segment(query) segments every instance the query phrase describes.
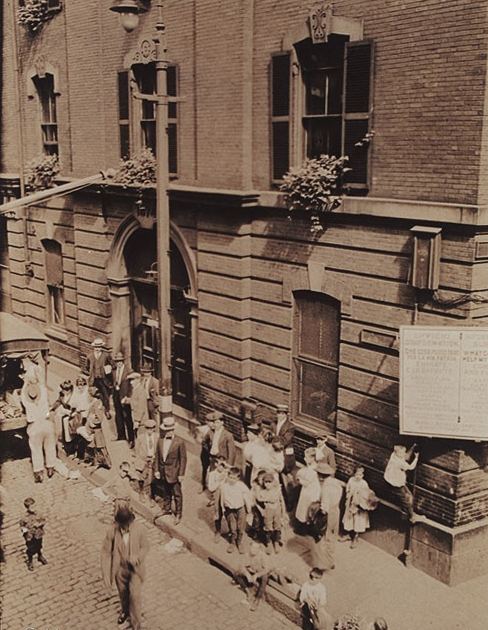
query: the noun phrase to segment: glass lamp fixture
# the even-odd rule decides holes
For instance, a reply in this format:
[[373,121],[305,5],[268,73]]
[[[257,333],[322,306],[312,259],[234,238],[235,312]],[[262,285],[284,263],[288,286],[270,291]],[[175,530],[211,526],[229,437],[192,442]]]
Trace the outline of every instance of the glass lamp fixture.
[[142,7],[137,0],[117,0],[110,8],[111,11],[118,13],[120,23],[126,32],[131,32],[137,27],[139,20],[139,14],[147,9]]

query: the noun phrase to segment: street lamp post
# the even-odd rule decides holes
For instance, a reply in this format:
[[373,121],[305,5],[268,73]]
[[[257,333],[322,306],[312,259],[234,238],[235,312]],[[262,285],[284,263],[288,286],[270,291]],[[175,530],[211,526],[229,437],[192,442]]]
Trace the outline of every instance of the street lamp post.
[[[160,361],[160,413],[163,417],[172,414],[171,332],[171,296],[170,273],[170,220],[168,191],[169,175],[168,152],[168,137],[167,133],[168,121],[167,71],[168,65],[165,28],[162,12],[163,1],[157,0],[158,16],[156,26],[156,34],[154,38],[156,55],[155,65],[156,69],[156,95],[145,100],[154,100],[156,107],[156,216],[157,238],[158,300],[160,335],[159,349]],[[140,12],[146,11],[137,0],[120,0],[110,8],[119,14],[120,21],[125,30],[129,32],[136,28]]]

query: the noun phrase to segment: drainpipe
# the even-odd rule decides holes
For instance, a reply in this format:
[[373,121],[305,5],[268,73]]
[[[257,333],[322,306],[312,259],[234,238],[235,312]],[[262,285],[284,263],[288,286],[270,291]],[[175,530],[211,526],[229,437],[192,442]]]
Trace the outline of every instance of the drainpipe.
[[[19,53],[18,48],[18,36],[15,4],[14,0],[10,0],[11,17],[12,25],[11,31],[12,33],[14,57],[14,84],[16,107],[16,118],[18,142],[19,162],[19,170],[20,198],[25,197],[25,183],[24,136],[22,127],[21,108],[20,81]],[[31,263],[28,242],[27,227],[28,211],[26,207],[23,213],[22,218],[22,225],[24,253],[25,271],[27,275],[31,276]]]

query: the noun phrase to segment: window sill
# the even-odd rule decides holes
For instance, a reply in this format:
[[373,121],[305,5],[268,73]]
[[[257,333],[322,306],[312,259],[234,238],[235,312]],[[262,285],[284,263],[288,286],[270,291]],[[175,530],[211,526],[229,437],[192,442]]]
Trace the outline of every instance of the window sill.
[[49,327],[44,331],[47,336],[60,341],[66,342],[68,341],[68,337],[64,329],[60,327]]

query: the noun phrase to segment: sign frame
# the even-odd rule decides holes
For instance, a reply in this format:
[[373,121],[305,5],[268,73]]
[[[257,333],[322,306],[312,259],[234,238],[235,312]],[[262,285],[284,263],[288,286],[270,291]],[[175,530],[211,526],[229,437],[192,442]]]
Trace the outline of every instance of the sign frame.
[[[476,418],[479,400],[475,395],[477,390],[481,394],[486,391],[485,397],[488,401],[488,327],[458,326],[428,326],[406,325],[400,327],[399,359],[399,434],[412,436],[477,441],[488,441],[488,403],[482,417]],[[426,392],[421,393],[421,399],[426,401],[426,413],[420,418],[420,413],[417,409],[417,417],[407,417],[411,410],[421,406],[414,400],[415,392],[407,389],[416,383],[444,385],[444,396],[440,402],[447,407],[452,403],[443,426],[443,419],[438,417],[429,422],[429,403],[432,411],[432,401],[428,401],[425,397]],[[463,416],[468,420],[463,430]],[[452,418],[458,415],[455,424]],[[424,336],[424,344],[420,343]],[[426,378],[422,381],[422,373]],[[486,380],[486,387],[482,386]]]

